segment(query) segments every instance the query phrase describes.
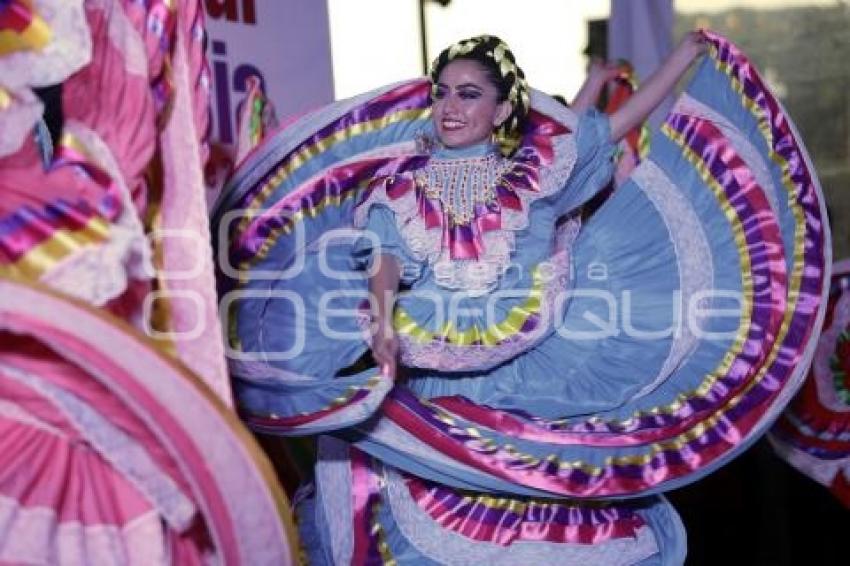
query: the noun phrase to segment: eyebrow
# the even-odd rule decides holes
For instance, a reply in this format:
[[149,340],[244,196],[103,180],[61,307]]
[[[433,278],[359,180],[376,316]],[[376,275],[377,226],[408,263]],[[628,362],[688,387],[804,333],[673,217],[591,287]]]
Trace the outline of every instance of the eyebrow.
[[[474,89],[483,92],[484,88],[474,83],[463,83],[456,86],[456,90],[463,89]],[[446,84],[437,82],[437,86],[446,89],[450,88]]]

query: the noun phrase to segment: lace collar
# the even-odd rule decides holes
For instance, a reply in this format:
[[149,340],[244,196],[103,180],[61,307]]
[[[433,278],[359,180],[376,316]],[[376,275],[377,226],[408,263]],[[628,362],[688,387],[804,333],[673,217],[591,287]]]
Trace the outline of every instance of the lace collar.
[[[414,258],[428,264],[432,269],[437,284],[445,288],[483,294],[495,288],[500,278],[510,265],[517,232],[528,227],[530,206],[533,201],[552,194],[563,187],[575,160],[574,144],[568,135],[549,135],[528,136],[516,154],[510,158],[503,158],[493,145],[485,143],[461,149],[450,149],[434,146],[427,148],[417,141],[417,149],[426,151],[427,157],[418,167],[375,178],[369,185],[355,213],[355,226],[365,226],[367,213],[372,204],[382,203],[393,211],[397,227]],[[455,200],[448,203],[449,194]]]

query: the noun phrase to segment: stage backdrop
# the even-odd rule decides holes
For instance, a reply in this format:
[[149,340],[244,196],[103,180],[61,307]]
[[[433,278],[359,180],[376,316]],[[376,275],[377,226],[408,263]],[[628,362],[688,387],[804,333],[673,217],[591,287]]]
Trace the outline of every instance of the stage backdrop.
[[[655,71],[672,49],[672,34],[674,19],[673,0],[611,0],[611,13],[608,32],[608,51],[609,59],[624,58],[632,63],[639,80],[646,80],[651,73]],[[656,126],[662,123],[672,105],[673,97],[669,96],[652,114],[650,122]]]
[[226,144],[232,143],[235,135],[235,113],[237,104],[244,94],[246,78],[252,74],[260,76],[280,118],[298,114],[332,101],[334,96],[329,25],[326,0],[204,0],[208,38],[208,55],[213,85],[212,115],[213,119],[213,138]]

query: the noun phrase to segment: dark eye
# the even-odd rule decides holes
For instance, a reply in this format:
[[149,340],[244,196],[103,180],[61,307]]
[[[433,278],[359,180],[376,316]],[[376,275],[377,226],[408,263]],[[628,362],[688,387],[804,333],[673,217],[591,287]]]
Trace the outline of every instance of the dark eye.
[[439,86],[432,90],[432,96],[433,98],[438,100],[442,99],[446,96],[447,90],[445,87],[441,87]]
[[477,99],[481,97],[481,93],[477,91],[473,90],[466,90],[464,91],[460,91],[459,94],[460,98],[466,100],[473,100]]

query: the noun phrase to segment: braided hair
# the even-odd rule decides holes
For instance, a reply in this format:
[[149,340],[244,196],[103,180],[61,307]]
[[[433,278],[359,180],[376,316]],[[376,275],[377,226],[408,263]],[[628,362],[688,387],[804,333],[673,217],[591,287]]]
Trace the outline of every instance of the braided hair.
[[461,59],[473,60],[481,64],[490,81],[498,90],[500,102],[509,101],[512,109],[511,114],[494,132],[503,154],[510,155],[519,144],[522,129],[529,110],[529,88],[523,71],[516,63],[515,57],[506,43],[496,36],[482,35],[462,40],[444,49],[432,63],[429,74],[432,85],[432,96],[436,95],[436,86],[440,75],[445,67],[454,60]]

